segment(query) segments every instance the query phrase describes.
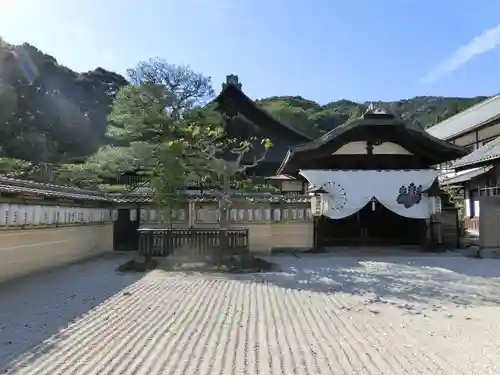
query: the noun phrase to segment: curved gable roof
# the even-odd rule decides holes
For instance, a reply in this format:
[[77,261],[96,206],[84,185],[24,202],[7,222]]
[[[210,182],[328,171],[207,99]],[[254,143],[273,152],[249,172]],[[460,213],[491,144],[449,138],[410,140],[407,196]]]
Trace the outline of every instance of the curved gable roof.
[[235,104],[240,112],[249,120],[255,124],[268,126],[274,131],[281,133],[286,132],[292,137],[303,142],[312,140],[312,137],[290,125],[277,120],[266,111],[260,107],[241,90],[241,85],[238,81],[238,77],[234,75],[228,75],[221,91],[214,101],[220,106],[225,102],[231,102]]

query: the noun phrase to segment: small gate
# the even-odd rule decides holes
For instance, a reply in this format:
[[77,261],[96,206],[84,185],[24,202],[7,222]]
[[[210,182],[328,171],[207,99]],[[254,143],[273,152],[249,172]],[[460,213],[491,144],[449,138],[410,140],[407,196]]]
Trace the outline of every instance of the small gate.
[[139,241],[139,237],[138,230],[140,223],[139,219],[141,219],[137,208],[136,218],[135,222],[130,219],[130,209],[118,209],[118,215],[117,219],[114,223],[113,244],[115,251],[135,251],[138,249]]

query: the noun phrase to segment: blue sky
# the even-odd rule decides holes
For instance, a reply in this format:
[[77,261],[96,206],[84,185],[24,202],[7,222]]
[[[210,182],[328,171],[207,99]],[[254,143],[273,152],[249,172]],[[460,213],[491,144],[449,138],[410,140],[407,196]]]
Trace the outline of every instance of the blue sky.
[[500,42],[500,0],[310,0],[99,0],[0,0],[0,36],[12,43],[28,42],[57,58],[60,63],[78,71],[91,70],[99,66],[122,73],[138,61],[157,56],[178,64],[189,64],[194,69],[212,77],[215,88],[219,88],[226,74],[239,74],[245,93],[254,98],[281,95],[299,95],[322,103],[343,98],[359,101],[378,100],[393,100],[421,95],[466,96],[494,94],[500,92],[500,46],[495,48]]

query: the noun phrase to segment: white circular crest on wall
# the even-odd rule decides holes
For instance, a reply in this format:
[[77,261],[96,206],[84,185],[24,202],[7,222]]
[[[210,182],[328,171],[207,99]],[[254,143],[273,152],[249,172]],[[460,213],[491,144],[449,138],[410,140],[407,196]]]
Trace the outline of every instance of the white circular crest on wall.
[[344,188],[339,184],[335,182],[331,181],[322,185],[323,189],[328,192],[329,199],[331,200],[331,210],[339,210],[343,208],[347,203],[347,194]]

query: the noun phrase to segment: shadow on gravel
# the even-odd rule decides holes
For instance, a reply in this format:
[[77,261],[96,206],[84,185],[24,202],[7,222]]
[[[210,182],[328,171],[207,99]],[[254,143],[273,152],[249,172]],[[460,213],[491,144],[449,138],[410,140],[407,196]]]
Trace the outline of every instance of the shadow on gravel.
[[278,265],[282,272],[270,272],[257,275],[237,276],[238,281],[249,280],[260,282],[265,282],[289,289],[296,289],[324,293],[342,292],[357,295],[369,295],[377,301],[384,299],[396,299],[410,303],[424,303],[429,304],[452,303],[458,306],[481,305],[500,305],[500,260],[490,260],[473,259],[455,256],[427,256],[423,255],[414,257],[340,257],[329,254],[304,254],[299,258],[289,255],[265,257],[265,259]]
[[140,279],[142,274],[120,275],[115,272],[116,266],[124,261],[124,256],[117,255],[98,258],[52,271],[42,273],[0,284],[0,373],[6,373],[10,363],[26,353],[34,354],[28,361],[36,360],[40,356],[51,351],[53,345],[43,342],[54,335],[109,298]]
[[174,256],[162,258],[154,258],[147,261],[140,259],[133,259],[119,265],[115,271],[125,273],[141,273],[156,269],[168,272],[183,272],[194,271],[202,273],[222,273],[235,274],[256,273],[274,271],[278,270],[274,264],[263,259],[252,255],[238,256],[225,257],[222,259],[201,258]]

